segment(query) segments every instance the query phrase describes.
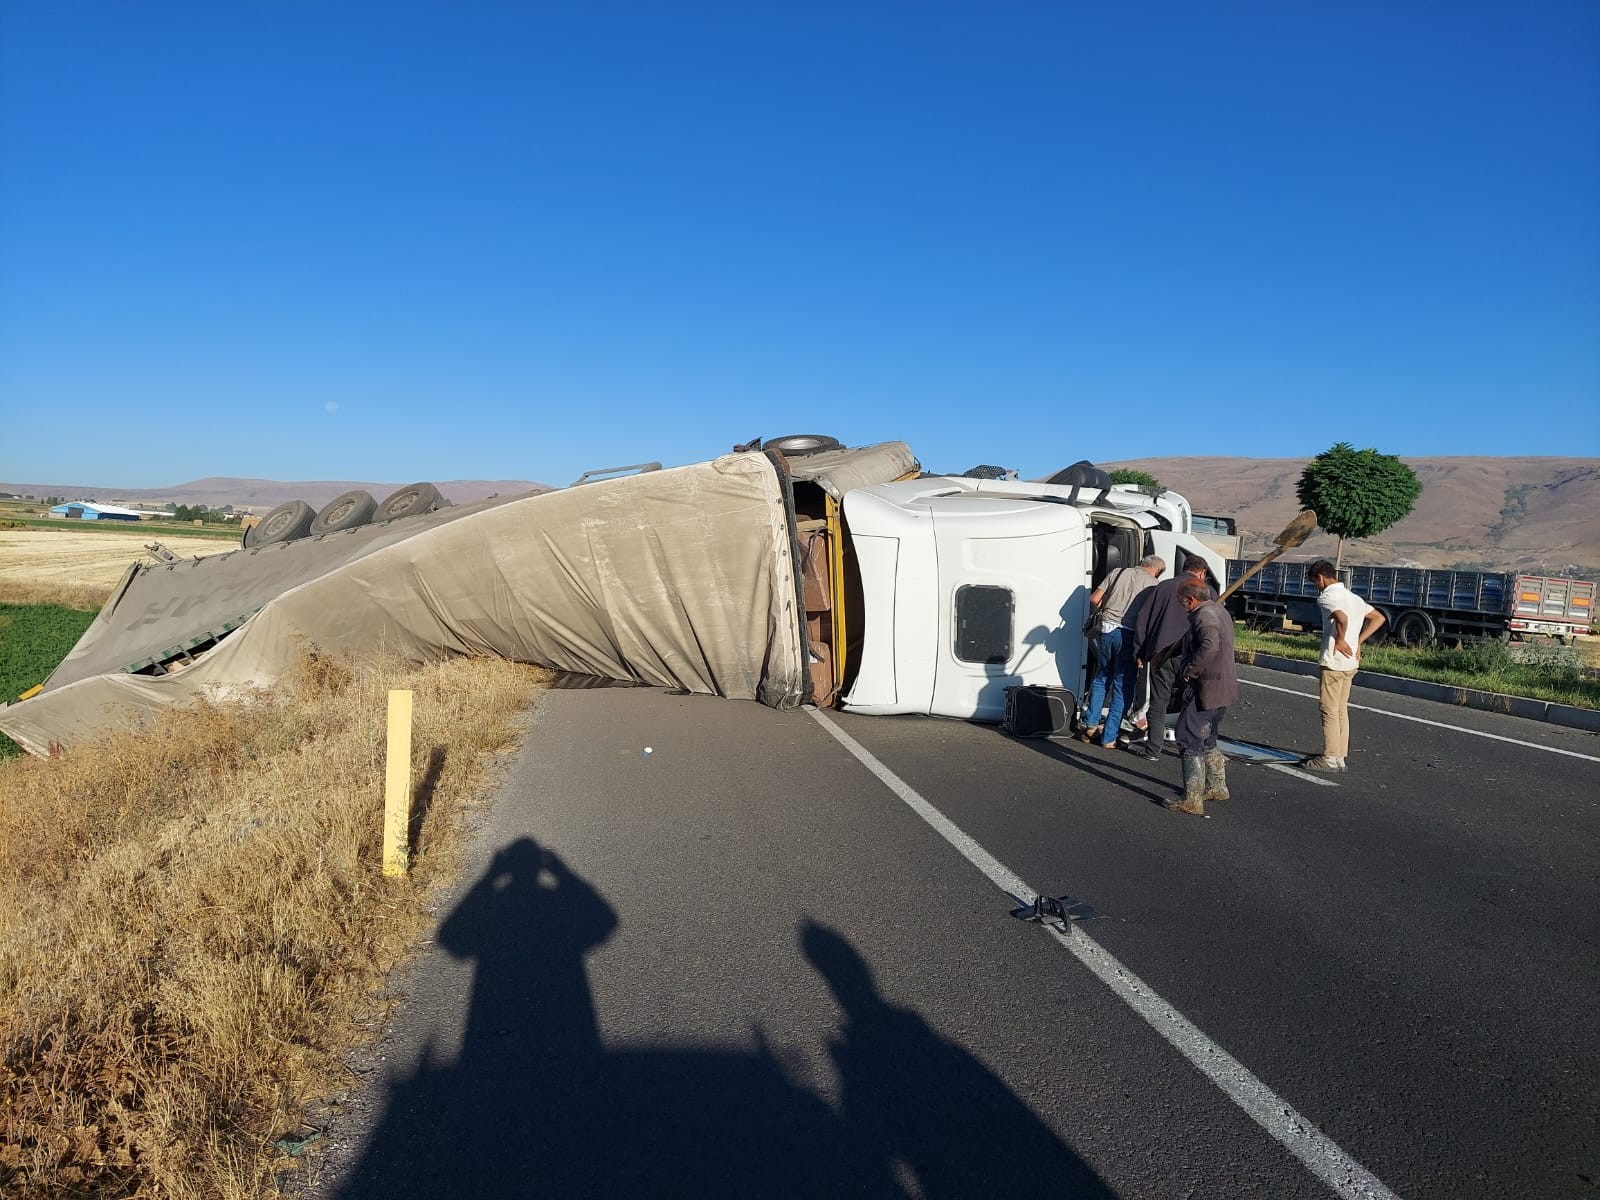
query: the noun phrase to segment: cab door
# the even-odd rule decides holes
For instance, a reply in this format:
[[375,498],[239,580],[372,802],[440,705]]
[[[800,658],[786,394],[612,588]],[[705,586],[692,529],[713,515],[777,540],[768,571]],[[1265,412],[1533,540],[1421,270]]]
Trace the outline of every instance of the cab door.
[[1004,713],[1005,688],[1026,682],[1079,689],[1084,651],[1081,627],[1087,613],[1089,552],[1081,517],[1073,510],[1043,505],[1059,520],[1027,523],[1034,528],[1017,530],[1006,536],[973,536],[979,524],[935,515],[935,537],[938,555],[940,624],[930,714],[999,722]]

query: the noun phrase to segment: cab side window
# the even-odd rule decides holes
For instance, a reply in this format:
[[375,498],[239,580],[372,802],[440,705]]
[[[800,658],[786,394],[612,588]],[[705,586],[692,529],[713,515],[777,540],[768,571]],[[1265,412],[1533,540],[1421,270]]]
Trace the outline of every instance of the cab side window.
[[955,600],[955,655],[959,661],[989,664],[1006,664],[1012,656],[1014,596],[1011,590],[1003,587],[986,585],[966,585],[957,590]]

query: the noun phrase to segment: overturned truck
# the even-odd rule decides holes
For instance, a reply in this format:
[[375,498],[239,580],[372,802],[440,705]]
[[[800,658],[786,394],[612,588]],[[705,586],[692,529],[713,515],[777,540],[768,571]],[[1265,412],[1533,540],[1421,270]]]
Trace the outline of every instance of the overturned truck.
[[1171,572],[1196,555],[1222,580],[1223,560],[1192,536],[1188,503],[1171,491],[1154,498],[1082,463],[1043,482],[925,475],[903,441],[850,449],[820,438],[795,438],[739,450],[711,461],[457,507],[411,506],[408,514],[254,544],[211,557],[130,567],[83,638],[31,698],[0,708],[0,728],[35,755],[70,746],[111,724],[133,724],[166,705],[269,686],[303,653],[393,653],[418,663],[452,655],[498,656],[572,672],[790,707],[810,702],[872,713],[917,713],[999,721],[1009,685],[1040,682],[1082,695],[1089,593],[1113,570],[1159,553]]

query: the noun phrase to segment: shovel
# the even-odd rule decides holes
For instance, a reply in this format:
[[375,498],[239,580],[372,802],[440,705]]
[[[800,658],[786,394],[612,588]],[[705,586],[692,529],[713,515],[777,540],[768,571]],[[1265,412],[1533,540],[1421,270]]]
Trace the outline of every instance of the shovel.
[[1302,510],[1274,540],[1275,548],[1252,566],[1222,593],[1218,600],[1225,600],[1286,550],[1300,546],[1314,531],[1317,525],[1317,515],[1312,510]]

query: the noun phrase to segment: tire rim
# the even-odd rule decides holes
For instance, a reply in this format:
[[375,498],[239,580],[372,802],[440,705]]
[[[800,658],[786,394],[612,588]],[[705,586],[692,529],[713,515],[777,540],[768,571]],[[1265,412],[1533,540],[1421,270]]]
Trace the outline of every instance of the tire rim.
[[295,515],[292,511],[271,516],[261,527],[261,536],[268,537],[274,536],[290,526],[294,520]]
[[413,509],[417,507],[420,500],[420,491],[410,490],[388,504],[384,515],[389,518],[395,518],[409,515]]

